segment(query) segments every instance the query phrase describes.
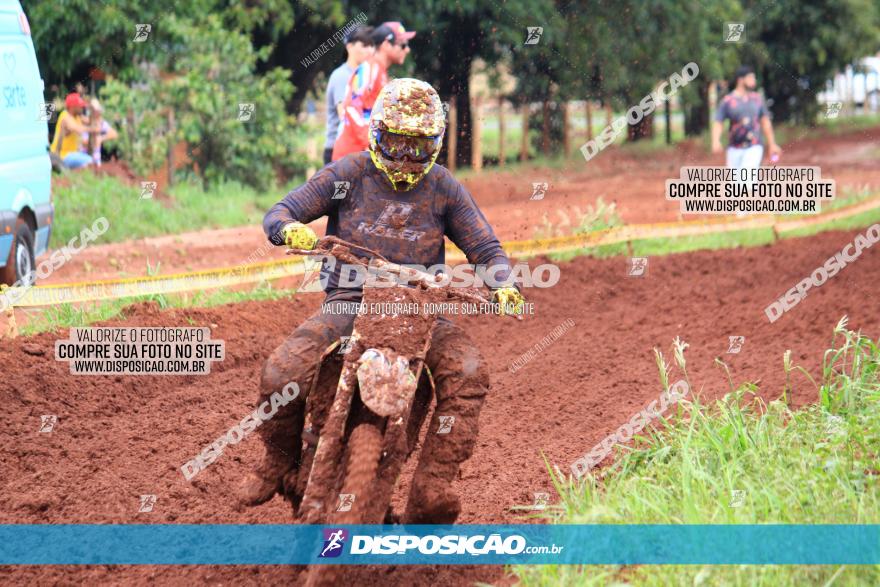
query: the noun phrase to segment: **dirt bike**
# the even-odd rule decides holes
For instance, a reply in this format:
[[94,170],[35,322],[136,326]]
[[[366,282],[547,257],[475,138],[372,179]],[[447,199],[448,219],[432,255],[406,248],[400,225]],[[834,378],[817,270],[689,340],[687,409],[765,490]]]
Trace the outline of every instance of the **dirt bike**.
[[[284,482],[286,498],[292,502],[296,519],[302,524],[372,524],[396,522],[390,506],[393,492],[405,462],[414,449],[431,403],[434,386],[425,364],[438,314],[420,312],[395,314],[359,313],[355,318],[352,334],[346,342],[346,352],[341,354],[338,342],[325,351],[307,397],[302,450],[299,465]],[[370,269],[371,274],[385,277],[381,287],[364,287],[362,303],[366,309],[377,303],[417,304],[456,301],[481,304],[490,303],[489,297],[477,290],[441,286],[442,277],[390,262],[378,253],[331,236],[320,238],[314,250],[291,249],[290,254],[336,257],[337,261]],[[333,584],[337,570],[326,565],[316,565],[309,568],[308,585]],[[368,252],[372,260],[359,257],[354,251]],[[327,392],[336,380],[336,394]]]

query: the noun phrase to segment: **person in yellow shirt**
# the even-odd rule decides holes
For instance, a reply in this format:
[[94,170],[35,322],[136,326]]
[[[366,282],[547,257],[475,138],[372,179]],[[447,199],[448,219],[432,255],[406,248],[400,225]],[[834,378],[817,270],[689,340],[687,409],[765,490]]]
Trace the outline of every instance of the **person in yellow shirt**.
[[83,114],[86,103],[78,92],[69,93],[65,100],[65,110],[59,116],[56,123],[55,132],[51,147],[51,152],[58,156],[65,167],[71,169],[81,168],[92,164],[93,160],[90,154],[83,152],[82,141],[83,133],[87,133],[91,130],[83,118]]

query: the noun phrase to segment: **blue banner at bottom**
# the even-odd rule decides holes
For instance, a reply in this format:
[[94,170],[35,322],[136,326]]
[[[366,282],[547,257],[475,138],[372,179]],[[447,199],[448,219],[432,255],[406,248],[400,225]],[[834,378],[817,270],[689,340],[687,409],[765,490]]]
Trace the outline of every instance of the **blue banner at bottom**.
[[0,525],[0,564],[63,565],[93,564],[174,565],[221,564],[299,565],[304,564],[656,564],[805,564],[880,564],[880,525],[444,525],[378,526],[246,525],[43,525]]

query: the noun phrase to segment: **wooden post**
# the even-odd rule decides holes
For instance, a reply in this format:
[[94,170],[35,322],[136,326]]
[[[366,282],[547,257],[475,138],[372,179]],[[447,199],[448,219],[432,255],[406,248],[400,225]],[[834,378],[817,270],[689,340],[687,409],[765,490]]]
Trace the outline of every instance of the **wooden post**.
[[306,172],[306,179],[310,178],[318,171],[313,162],[318,158],[317,143],[315,138],[311,137],[306,142],[306,152],[309,163]]
[[499,161],[498,163],[499,167],[504,167],[506,158],[505,147],[505,127],[504,110],[505,102],[503,97],[499,97],[498,104],[498,113],[499,135],[498,155]]
[[173,185],[174,181],[174,165],[175,131],[175,117],[173,109],[169,109],[167,115],[167,122],[168,126],[167,135],[168,139],[166,166],[167,164],[167,183],[169,187]]
[[457,145],[457,109],[454,95],[449,101],[448,120],[448,127],[446,135],[448,137],[447,146],[447,168],[452,172],[456,171]]
[[480,96],[476,96],[473,101],[471,121],[472,127],[472,169],[475,171],[481,171],[483,162],[482,153],[482,104]]
[[561,102],[563,133],[563,153],[564,159],[568,157],[571,150],[570,137],[569,119],[568,102]]
[[606,126],[611,126],[612,122],[613,114],[611,106],[609,102],[606,102],[605,108],[606,114]]
[[665,113],[665,117],[666,127],[665,132],[666,144],[672,144],[671,125],[671,108],[670,104],[671,100],[667,99],[664,105]]
[[525,162],[528,158],[529,150],[528,145],[529,115],[529,104],[525,103],[522,107],[521,116],[522,114],[521,126],[522,132],[521,139],[520,160]]
[[591,102],[588,98],[585,102],[586,117],[587,131],[587,140],[593,140],[592,117],[592,113]]
[[549,156],[550,152],[550,104],[549,100],[545,99],[542,104],[542,151],[545,156]]

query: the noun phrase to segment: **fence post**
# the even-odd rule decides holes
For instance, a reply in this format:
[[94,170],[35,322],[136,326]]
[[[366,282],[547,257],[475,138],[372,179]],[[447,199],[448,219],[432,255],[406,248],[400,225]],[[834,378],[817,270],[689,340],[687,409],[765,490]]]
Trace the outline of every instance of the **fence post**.
[[499,135],[498,156],[499,160],[498,165],[500,167],[504,167],[506,158],[505,147],[505,130],[504,107],[505,103],[503,97],[499,97],[498,104],[498,113]]
[[306,152],[309,163],[306,172],[306,179],[310,178],[318,171],[313,162],[318,156],[317,141],[312,136],[306,141]]
[[480,96],[476,96],[472,102],[471,122],[472,130],[471,134],[472,138],[472,169],[475,171],[481,171],[483,162],[482,153],[482,105]]
[[542,105],[542,151],[545,156],[549,156],[550,152],[550,103],[548,99],[544,99]]
[[571,150],[570,140],[569,117],[568,102],[566,101],[561,102],[563,131],[563,154],[564,158],[568,157]]
[[175,117],[173,109],[168,109],[167,118],[168,131],[166,136],[169,137],[167,149],[167,157],[166,161],[167,169],[167,184],[169,187],[174,185],[174,162],[175,134]]
[[528,135],[529,125],[528,127],[529,119],[529,104],[525,103],[522,107],[521,117],[522,115],[521,126],[522,131],[521,136],[520,160],[525,162],[528,158]]
[[588,98],[585,102],[586,117],[587,131],[587,139],[588,141],[593,139],[592,118],[592,112],[591,103]]
[[452,172],[456,171],[457,145],[457,109],[454,95],[449,102],[447,138],[447,168]]

